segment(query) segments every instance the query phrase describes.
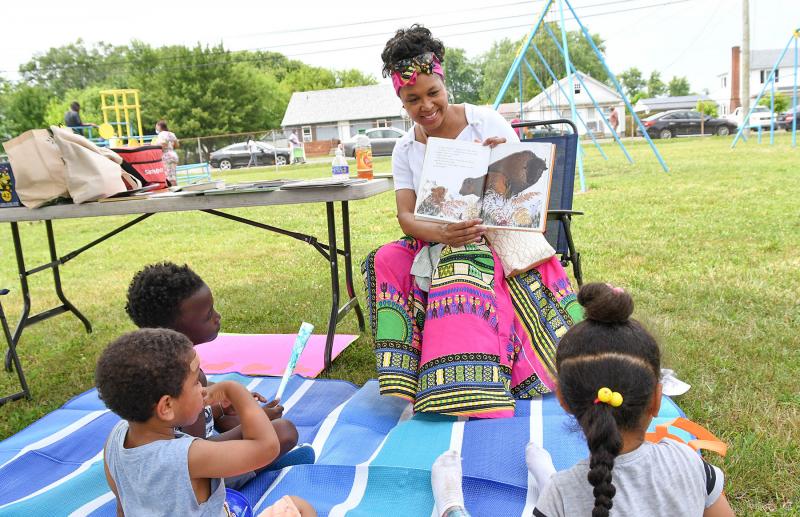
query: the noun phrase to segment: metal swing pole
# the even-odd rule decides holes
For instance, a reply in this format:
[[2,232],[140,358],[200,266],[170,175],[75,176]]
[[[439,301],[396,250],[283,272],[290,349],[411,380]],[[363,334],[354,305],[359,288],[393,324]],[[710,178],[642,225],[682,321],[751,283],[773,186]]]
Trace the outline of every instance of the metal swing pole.
[[514,75],[517,71],[530,44],[536,32],[537,32],[554,0],[546,0],[543,10],[536,24],[529,34],[521,50],[517,55],[504,81],[493,105],[493,109],[497,109],[513,79]]
[[653,151],[662,168],[666,172],[670,172],[661,155],[647,132],[624,92],[616,76],[609,68],[602,54],[594,42],[587,28],[582,24],[569,0],[559,0],[565,3],[568,8],[581,29],[584,37],[590,45],[603,66],[618,92],[621,96],[632,117],[639,127],[644,137]]
[[762,88],[761,91],[751,106],[738,131],[731,145],[731,149],[735,148],[736,145],[744,130],[748,125],[749,119],[767,89],[772,83],[774,87],[774,79],[778,66],[783,59],[788,50],[790,45],[796,36],[793,34],[787,43],[774,65],[767,81]]
[[800,39],[800,28],[794,32],[794,74],[793,95],[792,142],[792,147],[796,147],[797,143],[797,129],[798,107],[798,39]]
[[[562,87],[559,80],[541,52],[535,43],[534,43],[532,47],[552,79],[558,87],[561,93],[570,100],[570,104],[574,106],[574,97],[570,96]],[[608,160],[607,156],[597,141],[593,133],[579,113],[576,110],[572,112],[574,117],[581,123],[604,159]],[[570,84],[571,91],[574,91],[574,85]]]
[[[606,126],[610,128],[613,136],[617,143],[620,147],[629,163],[634,164],[633,160],[623,143],[621,141],[616,131],[612,126],[604,114],[601,108],[587,86],[581,77],[581,75],[572,63],[571,67],[575,75],[597,110]],[[561,47],[551,29],[545,23],[545,29],[556,46],[559,51],[561,51]]]

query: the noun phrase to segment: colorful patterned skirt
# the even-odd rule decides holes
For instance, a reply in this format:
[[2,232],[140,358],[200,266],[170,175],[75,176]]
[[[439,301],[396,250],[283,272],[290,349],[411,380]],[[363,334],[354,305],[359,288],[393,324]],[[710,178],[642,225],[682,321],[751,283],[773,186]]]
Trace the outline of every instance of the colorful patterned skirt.
[[370,322],[375,344],[378,377],[382,394],[402,397],[414,402],[414,411],[492,418],[513,416],[515,398],[530,398],[552,391],[555,374],[555,349],[560,338],[582,315],[564,269],[555,257],[526,273],[505,279],[499,259],[485,243],[453,248],[445,245],[433,274],[429,292],[420,291],[410,270],[414,257],[427,243],[408,237],[371,252],[362,264]]

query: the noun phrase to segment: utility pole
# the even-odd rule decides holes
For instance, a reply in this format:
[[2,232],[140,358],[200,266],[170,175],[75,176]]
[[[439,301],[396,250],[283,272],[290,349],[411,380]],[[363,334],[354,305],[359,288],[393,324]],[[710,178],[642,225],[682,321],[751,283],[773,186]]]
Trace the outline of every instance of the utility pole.
[[[749,8],[749,0],[742,0],[742,27],[741,66],[741,73],[740,77],[742,116],[742,123],[749,112],[750,108],[750,54],[750,31]],[[749,128],[744,128],[745,137],[749,135]]]

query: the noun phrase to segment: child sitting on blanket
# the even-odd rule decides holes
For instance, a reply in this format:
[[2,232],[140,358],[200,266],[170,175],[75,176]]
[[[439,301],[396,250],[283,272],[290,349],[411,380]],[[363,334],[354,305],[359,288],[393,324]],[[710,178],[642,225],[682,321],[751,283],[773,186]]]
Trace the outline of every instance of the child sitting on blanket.
[[[660,382],[660,352],[657,342],[639,322],[629,318],[633,311],[633,299],[623,289],[599,282],[583,286],[578,295],[578,301],[584,308],[585,320],[572,327],[562,338],[556,353],[557,383],[556,394],[563,408],[577,420],[588,442],[590,457],[567,470],[556,473],[548,452],[530,443],[526,451],[526,462],[540,492],[533,514],[537,517],[583,516],[606,517],[612,513],[619,516],[650,516],[669,515],[719,517],[734,516],[723,491],[723,474],[688,446],[667,437],[656,444],[645,441],[645,434],[653,418],[659,413],[662,397],[662,386]],[[466,515],[461,490],[461,460],[454,451],[448,451],[437,459],[432,470],[432,484],[439,514],[449,516]]]
[[[128,289],[126,311],[139,328],[168,328],[184,334],[195,346],[215,339],[219,333],[221,316],[214,308],[214,300],[210,289],[200,277],[186,265],[182,266],[167,262],[147,266],[135,274]],[[240,439],[239,419],[233,410],[226,410],[218,405],[205,405],[196,420],[182,427],[181,431],[196,437],[219,440]],[[281,457],[298,443],[298,433],[292,421],[281,418],[284,408],[273,401],[262,408],[270,419],[279,439]],[[239,488],[256,475],[253,471],[235,479],[227,479],[226,484],[232,488]],[[200,369],[200,382],[204,387],[209,385],[204,373]],[[259,402],[268,402],[259,393],[252,393]],[[217,437],[213,431],[221,433]]]
[[[237,382],[225,381],[204,389],[200,381],[199,359],[188,337],[169,329],[141,329],[122,336],[109,345],[98,360],[96,371],[96,384],[99,396],[109,408],[123,419],[112,430],[104,448],[104,466],[106,479],[117,500],[117,515],[178,516],[226,516],[224,477],[240,475],[273,461],[281,448],[271,421],[249,392]],[[218,442],[195,438],[174,430],[194,422],[204,405],[233,406],[241,423],[241,439]],[[267,509],[262,515],[316,516],[314,509],[303,499],[286,497],[279,502],[281,509]],[[285,507],[293,508],[293,513],[280,513]]]

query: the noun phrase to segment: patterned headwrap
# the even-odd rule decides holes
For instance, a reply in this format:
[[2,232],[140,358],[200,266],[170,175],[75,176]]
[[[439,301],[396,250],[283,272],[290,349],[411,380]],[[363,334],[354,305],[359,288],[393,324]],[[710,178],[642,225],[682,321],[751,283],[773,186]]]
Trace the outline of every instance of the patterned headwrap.
[[427,52],[411,58],[404,59],[399,61],[393,65],[392,80],[395,91],[399,96],[399,91],[401,87],[415,84],[419,73],[424,73],[429,75],[434,73],[444,79],[444,72],[440,62],[434,52]]

